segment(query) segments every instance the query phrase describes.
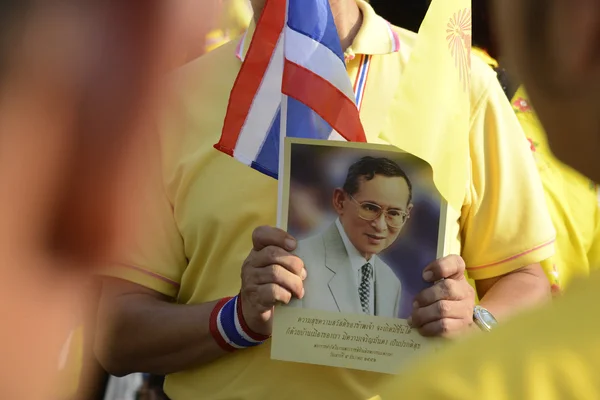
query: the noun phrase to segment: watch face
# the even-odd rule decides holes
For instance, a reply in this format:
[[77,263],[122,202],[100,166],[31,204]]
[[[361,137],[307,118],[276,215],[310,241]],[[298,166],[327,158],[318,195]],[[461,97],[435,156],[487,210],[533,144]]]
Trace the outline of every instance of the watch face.
[[494,327],[497,323],[496,319],[493,316],[489,311],[484,308],[478,306],[475,310],[475,314],[477,319],[486,326],[487,329],[490,329]]

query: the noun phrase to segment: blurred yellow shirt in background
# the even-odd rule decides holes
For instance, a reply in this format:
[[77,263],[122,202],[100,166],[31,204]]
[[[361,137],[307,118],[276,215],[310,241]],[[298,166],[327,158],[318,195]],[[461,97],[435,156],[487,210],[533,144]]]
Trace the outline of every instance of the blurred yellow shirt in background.
[[369,400],[395,400],[401,398],[418,400],[600,400],[600,310],[597,306],[600,302],[600,273],[594,271],[589,278],[573,283],[565,294],[540,310],[533,310],[520,315],[489,333],[480,333],[468,340],[460,341],[441,351],[421,360],[390,386],[381,392],[395,394],[374,396]]
[[532,107],[524,88],[520,87],[511,100],[512,105],[528,140],[540,174],[546,197],[547,205],[557,233],[555,256],[541,263],[552,283],[555,292],[567,287],[575,277],[588,275],[592,270],[600,268],[600,214],[598,185],[560,161],[553,155],[549,147],[545,132]]
[[[570,284],[573,278],[580,276],[587,276],[592,270],[600,268],[600,225],[599,188],[596,184],[557,159],[550,150],[545,132],[532,107],[526,92],[521,86],[511,99],[512,107],[530,144],[530,149],[536,162],[545,193],[546,201],[557,234],[555,255],[541,263],[552,285],[554,294],[558,293]],[[481,49],[474,48],[473,53],[493,68],[498,68],[498,62]]]
[[206,46],[206,52],[210,52],[242,34],[248,27],[253,15],[251,4],[249,0],[222,0],[222,6],[219,27],[213,30],[207,35]]

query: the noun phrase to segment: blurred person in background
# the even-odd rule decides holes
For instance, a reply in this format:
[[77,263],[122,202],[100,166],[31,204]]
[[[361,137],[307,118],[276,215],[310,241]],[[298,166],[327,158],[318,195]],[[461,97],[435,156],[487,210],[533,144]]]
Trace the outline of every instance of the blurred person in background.
[[252,17],[252,9],[249,0],[212,0],[208,1],[188,0],[179,0],[170,6],[172,20],[178,22],[173,26],[174,32],[178,39],[172,43],[173,67],[177,68],[217,48],[242,34],[247,28]]
[[[571,211],[569,205],[563,199],[556,199],[555,192],[566,192],[563,186],[575,187],[582,195],[581,179],[567,180],[559,171],[552,174],[550,182],[560,181],[548,193],[548,182],[547,175],[540,169],[547,199],[547,204],[557,231],[557,246],[561,249],[552,257],[544,260],[540,263],[551,285],[552,293],[558,294],[561,288],[570,281],[571,273],[578,270],[588,271],[588,265],[587,260],[582,260],[586,250],[592,246],[588,239],[592,236],[588,234],[582,241],[582,233],[576,232],[576,239],[573,244],[564,237],[571,225],[568,214],[575,212],[586,221],[582,223],[590,226],[590,206],[594,206],[597,202],[595,195],[590,196],[589,191],[590,186],[589,181],[585,180],[585,192],[583,198],[587,200],[581,210]],[[497,62],[490,54],[494,54],[497,47],[491,34],[489,20],[489,0],[474,0],[472,4],[473,47],[472,54],[493,68],[498,74],[498,79],[510,101],[516,90],[514,82],[507,82],[505,71],[499,67]],[[383,16],[394,24],[411,29],[422,21],[432,0],[421,0],[413,2],[397,2],[391,3],[384,0],[371,0],[371,4]],[[514,98],[513,108],[523,129],[529,131],[528,136],[539,132],[539,124],[527,113],[523,113],[518,105],[523,99],[522,95]],[[577,253],[576,261],[571,262],[557,262],[566,249],[570,254]],[[557,270],[565,268],[566,264],[570,266],[570,270],[560,274]],[[534,149],[534,140],[528,137],[530,149]],[[511,105],[500,99],[505,110]],[[531,111],[525,103],[524,111]],[[570,196],[577,203],[578,196]],[[567,171],[565,175],[572,175],[572,171]],[[511,116],[504,117],[513,120]],[[541,140],[537,140],[538,147]]]
[[205,51],[209,52],[213,50],[243,34],[248,27],[252,18],[252,9],[250,0],[220,0],[219,18],[217,20],[218,26],[208,33],[206,41]]
[[[174,400],[196,399],[199,395],[210,399],[321,398],[366,398],[382,393],[385,383],[398,377],[353,370],[274,361],[268,355],[274,303],[301,296],[303,263],[289,253],[297,246],[294,238],[272,226],[276,225],[277,181],[214,149],[222,130],[230,93],[254,35],[270,26],[260,18],[266,1],[254,0],[255,16],[245,38],[222,46],[179,70],[172,79],[178,100],[159,122],[162,161],[146,173],[155,183],[142,198],[136,198],[146,211],[139,240],[102,272],[105,277],[99,318],[96,353],[104,366],[118,376],[137,371],[166,374],[165,393]],[[422,278],[431,282],[447,278],[421,294],[411,322],[425,336],[454,337],[478,331],[474,323],[475,290],[465,280],[465,269],[474,280],[481,306],[491,310],[501,323],[527,307],[549,299],[549,286],[539,263],[553,254],[554,231],[545,207],[540,180],[517,121],[493,73],[482,61],[474,60],[471,75],[472,121],[462,160],[469,170],[468,178],[456,184],[467,189],[464,203],[457,210],[449,210],[446,233],[452,256],[432,261]],[[350,79],[356,82],[360,71],[369,71],[360,112],[368,141],[389,144],[391,135],[401,135],[408,143],[422,138],[407,133],[399,123],[389,127],[381,107],[393,102],[396,88],[416,38],[414,33],[391,26],[364,1],[330,0]],[[250,338],[236,348],[215,329],[217,311],[228,301],[239,301],[241,313],[228,315],[230,323]],[[470,32],[464,32],[463,49],[470,48]],[[279,3],[268,1],[266,7]]]
[[[502,400],[526,399],[531,400],[592,400],[600,398],[600,307],[600,272],[594,270],[587,279],[582,278],[571,284],[562,296],[543,308],[525,313],[492,332],[456,344],[419,362],[389,390],[413,399],[469,400],[473,399]],[[547,135],[550,149],[559,160],[593,181],[600,182],[600,61],[598,51],[600,44],[600,2],[564,0],[495,0],[494,7],[500,50],[509,68],[525,86]]]
[[95,396],[84,388],[90,384],[86,360],[91,354],[84,346],[84,333],[93,330],[93,294],[90,290],[90,275],[93,269],[107,260],[113,248],[126,244],[135,233],[140,210],[134,200],[139,187],[144,187],[144,171],[155,145],[145,134],[149,118],[167,99],[160,95],[162,76],[172,61],[173,30],[164,1],[146,1],[143,6],[122,1],[61,2],[11,0],[0,2],[0,181],[3,187],[0,202],[0,254],[3,280],[0,284],[0,317],[4,324],[0,337],[0,398],[26,400],[78,398],[87,400]]
[[[600,197],[599,185],[556,158],[550,150],[545,132],[532,106],[526,91],[515,75],[508,72],[499,52],[496,36],[491,23],[492,0],[476,0],[472,2],[473,26],[473,55],[482,60],[497,72],[497,77],[529,143],[529,147],[535,160],[544,189],[548,209],[557,233],[556,252],[552,257],[540,262],[550,283],[553,294],[558,295],[568,286],[574,278],[587,275],[600,264],[600,209],[599,205]],[[408,25],[412,26],[423,18],[430,0],[424,0],[410,4],[389,4],[383,0],[370,0],[377,11],[393,23],[402,26]]]
[[556,157],[551,151],[545,131],[536,114],[525,88],[502,61],[503,57],[498,48],[491,21],[492,0],[475,0],[473,4],[474,21],[473,52],[497,71],[498,78],[530,144],[530,148],[538,168],[544,189],[548,207],[557,235],[555,255],[541,263],[552,285],[553,294],[558,294],[570,285],[574,278],[589,275],[590,271],[600,267],[600,192],[597,184]]

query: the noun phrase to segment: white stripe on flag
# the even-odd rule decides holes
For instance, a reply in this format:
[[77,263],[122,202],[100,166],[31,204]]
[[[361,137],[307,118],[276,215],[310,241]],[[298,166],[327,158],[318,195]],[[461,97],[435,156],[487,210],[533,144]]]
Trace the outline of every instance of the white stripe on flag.
[[255,161],[261,149],[263,143],[269,131],[281,102],[281,78],[283,74],[283,36],[280,36],[269,65],[250,108],[247,118],[241,130],[234,152],[234,157],[240,161],[248,165]]
[[334,130],[333,129],[330,135],[329,134],[328,140],[344,141],[348,141],[345,138],[336,131]]
[[286,27],[284,32],[286,36],[285,53],[285,57],[292,62],[297,64],[318,75],[329,82],[355,103],[355,95],[350,80],[347,75],[345,63],[339,58],[329,49],[311,38],[306,36]]

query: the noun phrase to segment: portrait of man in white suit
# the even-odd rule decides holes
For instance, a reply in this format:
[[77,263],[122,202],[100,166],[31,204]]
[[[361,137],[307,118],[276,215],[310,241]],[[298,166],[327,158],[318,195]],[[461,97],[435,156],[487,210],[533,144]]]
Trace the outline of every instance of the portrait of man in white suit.
[[292,299],[289,306],[330,311],[388,317],[397,317],[401,290],[401,282],[393,271],[378,255],[395,243],[412,210],[412,185],[410,179],[397,163],[387,158],[363,157],[349,167],[343,187],[335,189],[332,196],[333,208],[339,217],[323,232],[299,241],[295,254],[303,260],[307,273],[304,283],[305,294],[302,299]]

